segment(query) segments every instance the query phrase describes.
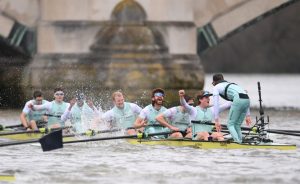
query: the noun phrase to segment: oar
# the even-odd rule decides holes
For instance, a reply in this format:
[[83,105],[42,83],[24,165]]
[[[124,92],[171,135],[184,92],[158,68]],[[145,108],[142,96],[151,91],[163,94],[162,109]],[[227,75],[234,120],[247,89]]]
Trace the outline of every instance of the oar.
[[59,115],[45,114],[44,115],[44,116],[53,117],[61,118],[61,116]]
[[[300,134],[289,132],[282,131],[278,130],[266,129],[265,131],[269,133],[280,134],[294,136],[300,136]],[[250,131],[255,131],[253,132],[257,131],[256,128],[257,127],[241,127],[241,130]],[[196,121],[192,121],[192,123],[204,124],[209,125],[215,125],[214,123],[210,122],[204,122]],[[222,128],[227,128],[227,126],[223,124],[221,124]]]
[[[0,131],[2,131],[6,129],[14,128],[18,128],[23,127],[24,128],[22,124],[16,125],[11,125],[7,126],[3,125],[0,124]],[[36,122],[37,126],[37,127],[41,128],[45,126],[47,123],[48,122],[42,121],[38,121]]]
[[11,146],[16,145],[27,144],[31,143],[35,143],[39,141],[39,139],[30,139],[32,140],[18,141],[12,141],[8,142],[0,143],[0,147]]
[[290,130],[282,129],[284,130],[278,129],[269,129],[267,130],[274,131],[280,131],[294,133],[300,133],[300,130]]
[[[47,133],[51,131],[54,131],[62,128],[52,128],[53,129],[47,128],[39,128],[38,130],[24,131],[20,131],[6,132],[0,133],[0,136],[14,135],[18,134],[22,134],[37,133]],[[68,127],[64,127],[63,129],[73,128],[69,126]]]
[[[0,143],[0,147],[3,147],[17,145],[26,144],[39,142],[39,139],[30,139],[32,140],[16,141],[12,141],[8,142]],[[103,130],[94,132],[93,136],[94,135],[97,134],[105,133],[114,132],[120,131],[120,129],[112,129],[108,130]],[[92,136],[92,135],[90,132],[85,132],[87,133],[76,134],[66,135],[62,137],[69,137],[82,136],[86,135],[88,136]]]
[[7,128],[14,128],[23,127],[23,125],[22,124],[16,125],[11,125],[7,126],[3,125],[0,124],[0,131],[2,131]]
[[286,135],[295,136],[299,136],[300,138],[300,133],[294,133],[282,131],[268,130],[268,129],[264,131],[267,131],[269,133],[279,134]]
[[87,142],[98,141],[107,140],[124,139],[133,138],[137,138],[142,139],[140,138],[145,138],[153,136],[164,135],[168,135],[172,133],[172,132],[149,133],[151,134],[140,133],[135,135],[120,136],[110,137],[95,138],[80,140],[71,141],[65,142],[63,143],[62,136],[62,130],[57,130],[59,131],[50,132],[52,133],[46,135],[39,140],[39,141],[41,144],[43,151],[50,151],[56,149],[63,148],[63,144],[68,144],[74,143]]
[[62,137],[68,137],[83,136],[93,136],[97,134],[105,133],[109,133],[121,131],[123,129],[111,129],[109,130],[102,130],[98,131],[90,130],[86,132],[78,134],[71,134],[65,135]]

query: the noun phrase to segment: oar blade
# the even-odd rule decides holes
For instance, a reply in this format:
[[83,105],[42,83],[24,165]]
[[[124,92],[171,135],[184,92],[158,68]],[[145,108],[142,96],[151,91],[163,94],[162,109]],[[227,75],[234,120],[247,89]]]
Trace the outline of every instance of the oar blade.
[[46,151],[50,151],[56,149],[63,148],[63,142],[62,129],[59,130],[55,131],[54,131],[42,137],[39,141],[44,152]]

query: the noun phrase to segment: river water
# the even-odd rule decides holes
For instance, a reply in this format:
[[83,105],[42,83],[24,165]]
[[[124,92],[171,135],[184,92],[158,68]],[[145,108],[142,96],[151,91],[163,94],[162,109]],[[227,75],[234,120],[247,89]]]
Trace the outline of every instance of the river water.
[[[62,149],[47,152],[43,152],[38,145],[22,145],[7,147],[0,147],[0,174],[7,173],[15,175],[17,183],[87,183],[196,183],[300,183],[300,156],[299,149],[291,151],[265,150],[205,150],[183,147],[149,146],[141,145],[131,145],[121,140],[105,141],[67,145]],[[300,87],[295,85],[300,81],[300,75],[245,75],[229,74],[224,77],[230,81],[240,84],[246,88],[252,101],[252,107],[258,106],[256,81],[260,81],[262,86],[262,94],[264,106],[268,107],[264,112],[270,116],[270,128],[300,130],[300,97]],[[16,124],[20,110],[0,110],[0,123],[5,124]],[[270,134],[270,138],[279,143],[293,143],[300,147],[300,137]],[[211,90],[211,75],[207,74],[205,89]],[[255,119],[258,114],[254,107],[251,116]],[[223,124],[226,116],[224,113]]]

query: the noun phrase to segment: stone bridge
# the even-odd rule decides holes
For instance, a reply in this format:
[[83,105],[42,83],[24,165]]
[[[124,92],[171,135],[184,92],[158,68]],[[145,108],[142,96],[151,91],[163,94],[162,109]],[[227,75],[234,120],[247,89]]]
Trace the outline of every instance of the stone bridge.
[[[271,59],[261,53],[256,54],[249,52],[249,48],[260,47],[255,45],[267,40],[262,35],[261,31],[266,30],[271,34],[273,26],[280,27],[280,23],[284,22],[286,27],[293,26],[288,20],[299,21],[297,14],[300,4],[298,0],[272,0],[268,1],[254,0],[233,0],[229,1],[209,0],[136,0],[147,12],[147,20],[146,24],[156,28],[160,31],[165,43],[170,58],[180,64],[192,61],[198,62],[197,55],[201,58],[199,65],[204,65],[205,70],[209,72],[271,72],[276,70],[263,64]],[[113,9],[122,0],[86,0],[84,4],[79,0],[0,0],[0,77],[0,106],[20,106],[20,102],[24,101],[24,96],[29,97],[24,92],[24,88],[32,90],[38,88],[27,83],[24,87],[23,77],[23,68],[28,66],[36,57],[45,61],[51,54],[51,58],[70,57],[77,53],[87,54],[99,29],[108,23]],[[257,63],[257,68],[249,68],[249,58]],[[300,56],[293,53],[293,58],[299,58]],[[284,72],[292,69],[285,69],[277,72]],[[293,35],[300,34],[296,30]],[[270,47],[265,43],[264,47]],[[272,57],[272,63],[276,63]],[[123,0],[129,2],[134,0]],[[276,20],[283,20],[278,23]],[[273,36],[267,39],[274,39]],[[267,27],[265,22],[269,22]]]

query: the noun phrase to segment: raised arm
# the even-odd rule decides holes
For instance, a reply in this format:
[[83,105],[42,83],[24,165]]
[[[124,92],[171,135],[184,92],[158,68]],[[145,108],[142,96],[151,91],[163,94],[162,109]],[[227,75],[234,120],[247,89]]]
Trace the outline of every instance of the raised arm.
[[185,92],[184,90],[179,90],[178,94],[179,92],[180,103],[186,110],[186,111],[191,117],[195,117],[197,113],[196,107],[195,109],[194,107],[189,105],[185,100],[184,98]]
[[45,110],[50,110],[51,109],[52,103],[50,102],[46,102],[48,103],[45,103],[41,105],[31,105],[33,104],[29,105],[29,109],[30,108],[33,110],[38,110],[36,111]]
[[94,114],[99,116],[101,111],[102,111],[101,106],[99,110],[96,108],[92,100],[90,99],[89,98],[86,102],[86,103],[89,107],[89,109],[90,107],[92,111],[93,109]]
[[72,118],[71,117],[71,112],[72,108],[75,104],[76,103],[76,99],[74,98],[72,99],[71,99],[68,107],[65,111],[61,117],[61,121],[64,122],[68,119]]
[[70,120],[71,114],[71,110],[68,109],[70,108],[67,108],[64,113],[61,117],[61,121],[64,122],[68,120],[69,118]]

